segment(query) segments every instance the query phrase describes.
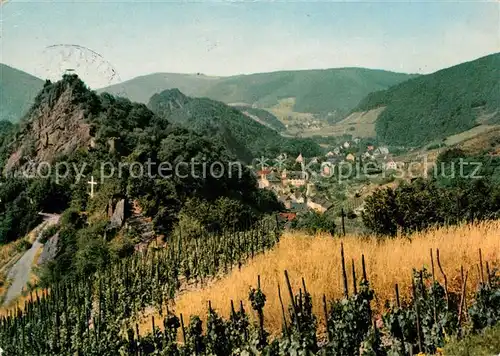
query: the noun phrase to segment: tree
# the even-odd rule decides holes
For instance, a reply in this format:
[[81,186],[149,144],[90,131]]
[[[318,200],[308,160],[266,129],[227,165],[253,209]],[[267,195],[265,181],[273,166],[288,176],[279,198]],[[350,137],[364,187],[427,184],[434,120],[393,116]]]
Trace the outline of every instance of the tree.
[[324,214],[319,213],[314,211],[309,211],[303,215],[299,216],[293,220],[292,227],[296,229],[306,230],[310,234],[314,234],[324,232],[334,234],[336,226],[335,222],[331,218]]

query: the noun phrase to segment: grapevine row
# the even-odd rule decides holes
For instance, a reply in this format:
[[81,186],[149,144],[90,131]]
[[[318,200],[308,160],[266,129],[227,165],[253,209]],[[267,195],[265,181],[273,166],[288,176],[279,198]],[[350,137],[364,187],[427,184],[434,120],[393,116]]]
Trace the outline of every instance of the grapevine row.
[[[209,302],[206,326],[197,315],[187,320],[170,312],[164,303],[165,299],[172,298],[180,285],[188,280],[202,280],[242,263],[247,258],[272,246],[278,240],[279,230],[263,226],[242,232],[207,236],[197,239],[181,233],[172,238],[166,249],[150,251],[127,258],[90,278],[76,280],[68,284],[55,285],[51,290],[40,295],[35,292],[25,306],[0,320],[0,345],[8,355],[271,355],[412,355],[420,352],[434,353],[444,345],[446,337],[452,335],[462,336],[468,332],[475,332],[500,321],[500,277],[496,270],[490,270],[489,262],[483,263],[481,250],[478,267],[481,274],[481,281],[473,301],[467,301],[465,292],[469,273],[463,272],[461,294],[455,295],[448,289],[447,280],[436,250],[436,260],[444,281],[442,286],[435,276],[434,257],[431,250],[431,270],[414,271],[412,278],[413,294],[410,300],[400,300],[398,285],[395,286],[395,304],[387,306],[387,313],[375,316],[370,305],[375,295],[368,280],[363,255],[361,277],[357,280],[355,267],[352,263],[352,289],[347,278],[346,265],[342,246],[341,255],[344,292],[342,299],[329,301],[323,296],[323,312],[328,327],[322,333],[312,309],[312,299],[304,279],[299,291],[293,291],[288,274],[285,270],[286,286],[277,285],[281,306],[283,331],[281,336],[272,340],[265,328],[265,313],[266,297],[262,291],[259,277],[256,287],[249,292],[249,300],[258,321],[250,323],[249,311],[243,309],[243,303],[227,302],[231,311],[229,319],[225,320],[218,315]],[[151,331],[145,336],[131,317],[150,305],[161,311],[166,310],[161,320],[151,319]]]

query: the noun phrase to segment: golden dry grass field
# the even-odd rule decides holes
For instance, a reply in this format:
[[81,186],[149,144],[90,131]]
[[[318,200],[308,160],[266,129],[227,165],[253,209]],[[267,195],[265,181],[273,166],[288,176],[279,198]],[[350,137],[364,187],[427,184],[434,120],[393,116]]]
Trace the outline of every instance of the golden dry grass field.
[[[412,269],[425,267],[430,270],[430,249],[439,250],[441,263],[448,280],[450,291],[458,293],[460,289],[460,266],[469,271],[468,294],[470,299],[479,281],[478,268],[478,248],[482,249],[484,262],[488,261],[491,267],[498,266],[500,261],[500,221],[491,221],[468,225],[434,229],[424,232],[414,234],[407,238],[380,240],[374,237],[362,238],[358,236],[350,236],[340,239],[329,236],[306,236],[299,234],[286,234],[274,249],[257,257],[242,267],[240,271],[236,269],[204,288],[186,291],[177,297],[173,309],[178,316],[181,312],[186,320],[192,315],[206,316],[208,301],[212,302],[212,307],[228,318],[231,299],[237,302],[243,300],[246,310],[252,311],[248,301],[249,288],[256,285],[258,275],[260,275],[262,288],[268,300],[264,309],[266,329],[276,335],[281,329],[281,310],[277,290],[278,282],[282,287],[284,303],[288,305],[289,301],[285,286],[284,270],[288,270],[296,294],[301,282],[301,277],[304,277],[308,291],[312,294],[315,312],[319,319],[319,323],[323,325],[321,301],[323,293],[329,299],[342,297],[342,285],[340,249],[341,240],[344,245],[346,261],[348,262],[348,278],[352,285],[351,260],[355,263],[358,279],[361,275],[361,255],[365,254],[368,278],[376,294],[374,306],[377,312],[382,312],[385,300],[394,300],[394,284],[399,284],[402,297],[408,297],[410,292]],[[140,328],[145,332],[149,331],[151,315],[145,315]],[[443,281],[436,262],[435,268],[438,281]],[[155,319],[160,317],[156,314]]]

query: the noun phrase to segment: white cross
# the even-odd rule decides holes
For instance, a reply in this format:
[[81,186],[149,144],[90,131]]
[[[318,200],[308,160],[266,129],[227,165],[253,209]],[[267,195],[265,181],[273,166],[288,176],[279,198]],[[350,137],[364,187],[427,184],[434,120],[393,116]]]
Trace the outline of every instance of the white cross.
[[94,186],[98,184],[95,180],[94,182],[94,178],[95,177],[91,176],[91,180],[87,182],[87,183],[91,185],[90,197],[93,198],[94,196]]

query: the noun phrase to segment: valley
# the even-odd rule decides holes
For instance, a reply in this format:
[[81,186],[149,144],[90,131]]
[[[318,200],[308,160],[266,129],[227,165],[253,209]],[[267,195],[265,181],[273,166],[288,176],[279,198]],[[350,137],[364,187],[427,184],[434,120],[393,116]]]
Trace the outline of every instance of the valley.
[[360,68],[283,71],[229,76],[207,76],[199,74],[157,73],[139,77],[107,88],[92,91],[77,74],[65,73],[59,81],[38,81],[10,67],[1,67],[9,76],[0,83],[9,107],[1,112],[0,137],[0,293],[0,347],[9,355],[277,355],[384,355],[444,354],[482,333],[495,337],[500,321],[499,277],[500,159],[498,83],[499,53],[426,74],[418,75]]

